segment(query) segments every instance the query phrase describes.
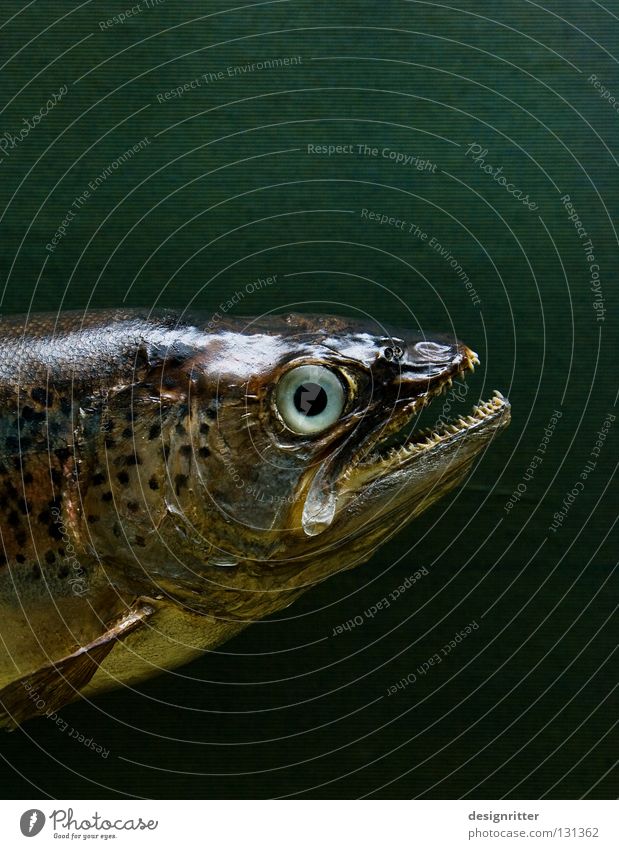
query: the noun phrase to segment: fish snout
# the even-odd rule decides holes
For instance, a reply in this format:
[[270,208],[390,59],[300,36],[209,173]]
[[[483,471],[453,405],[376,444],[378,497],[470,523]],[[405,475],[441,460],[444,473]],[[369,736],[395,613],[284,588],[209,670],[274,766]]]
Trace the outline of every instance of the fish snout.
[[398,385],[443,382],[473,368],[479,361],[476,353],[463,343],[454,337],[436,335],[431,337],[414,337],[394,339],[392,351],[386,351],[387,359],[392,352],[391,361],[398,371],[394,382]]

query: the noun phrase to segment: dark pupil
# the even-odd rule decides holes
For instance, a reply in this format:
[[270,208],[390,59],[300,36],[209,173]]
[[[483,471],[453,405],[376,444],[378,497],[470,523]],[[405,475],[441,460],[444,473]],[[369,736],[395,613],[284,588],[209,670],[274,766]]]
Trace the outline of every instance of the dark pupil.
[[328,397],[326,392],[323,387],[318,384],[311,382],[307,382],[298,386],[294,395],[294,403],[296,410],[309,416],[314,416],[323,412],[327,405],[328,401]]

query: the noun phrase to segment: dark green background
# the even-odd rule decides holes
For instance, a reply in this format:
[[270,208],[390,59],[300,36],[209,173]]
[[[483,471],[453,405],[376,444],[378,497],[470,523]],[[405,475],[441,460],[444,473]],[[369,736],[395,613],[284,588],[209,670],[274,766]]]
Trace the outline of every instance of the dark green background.
[[[0,739],[4,796],[17,797],[385,797],[616,797],[616,595],[616,492],[617,426],[612,428],[595,471],[556,534],[547,529],[584,465],[617,394],[617,134],[619,115],[588,80],[592,73],[619,99],[619,3],[561,2],[458,2],[456,10],[426,2],[267,2],[232,10],[234,3],[167,1],[103,32],[98,23],[132,6],[129,2],[3,4],[0,132],[15,133],[61,84],[70,87],[65,99],[0,164],[2,313],[133,304],[217,309],[221,301],[259,276],[278,275],[277,284],[245,298],[235,312],[254,314],[307,302],[303,309],[369,313],[386,322],[454,332],[477,350],[483,363],[471,383],[470,402],[498,386],[513,403],[513,425],[482,459],[466,485],[397,536],[361,569],[334,578],[279,615],[178,672],[164,675],[135,692],[123,691],[61,711],[66,721],[111,752],[105,760],[42,720]],[[481,303],[475,305],[447,261],[408,233],[361,218],[364,207],[415,223],[449,249],[473,282]],[[148,148],[120,167],[89,199],[52,255],[45,248],[74,200],[105,167],[146,135]],[[300,55],[300,65],[217,80],[160,105],[156,94],[229,66]],[[596,248],[606,309],[605,321],[597,322],[583,247],[559,199],[569,193]],[[370,155],[308,155],[307,144],[366,144],[427,158],[438,166],[432,174]],[[473,619],[481,625],[452,655],[405,691],[386,698],[386,689],[418,666]],[[331,637],[333,627],[363,612],[422,565],[430,574],[387,610],[346,635]],[[520,482],[554,409],[564,414],[522,501],[508,514],[503,505]],[[472,142],[540,207],[529,211],[464,154]]]

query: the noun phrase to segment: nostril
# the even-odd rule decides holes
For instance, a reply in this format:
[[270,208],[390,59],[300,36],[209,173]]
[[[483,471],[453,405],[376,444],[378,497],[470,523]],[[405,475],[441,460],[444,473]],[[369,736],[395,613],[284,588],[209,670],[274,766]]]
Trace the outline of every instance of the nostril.
[[429,341],[424,341],[416,344],[415,349],[417,353],[424,357],[432,360],[449,356],[452,350],[450,346],[444,345]]

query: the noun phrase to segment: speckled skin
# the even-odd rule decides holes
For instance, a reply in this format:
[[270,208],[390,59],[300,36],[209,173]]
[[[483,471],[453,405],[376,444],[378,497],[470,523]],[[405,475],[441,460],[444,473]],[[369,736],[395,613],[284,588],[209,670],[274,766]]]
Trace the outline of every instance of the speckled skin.
[[[254,320],[180,316],[172,312],[99,311],[6,318],[0,325],[0,701],[8,726],[35,714],[31,708],[19,710],[23,681],[35,681],[48,692],[47,704],[61,705],[82,690],[90,694],[118,683],[136,681],[184,661],[237,632],[244,625],[286,605],[313,584],[336,571],[362,563],[398,527],[458,483],[493,431],[487,425],[452,462],[447,456],[438,485],[428,494],[426,484],[442,467],[436,462],[407,470],[407,480],[376,482],[352,497],[339,482],[361,446],[370,445],[415,399],[462,371],[469,352],[460,342],[439,337],[432,341],[340,318],[293,315]],[[349,404],[337,425],[318,437],[292,436],[273,410],[273,388],[282,370],[299,361],[338,367],[348,383]],[[74,691],[49,696],[62,661],[63,679]],[[386,353],[397,347],[405,353],[395,362]],[[90,660],[91,674],[84,672],[83,651]]]

